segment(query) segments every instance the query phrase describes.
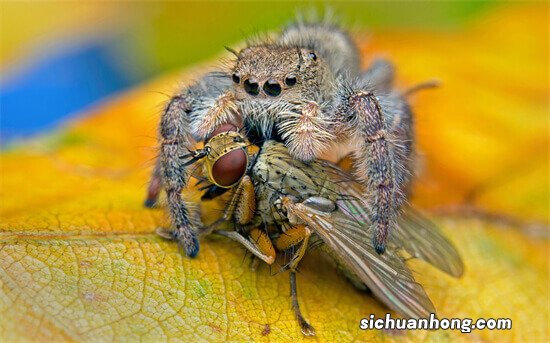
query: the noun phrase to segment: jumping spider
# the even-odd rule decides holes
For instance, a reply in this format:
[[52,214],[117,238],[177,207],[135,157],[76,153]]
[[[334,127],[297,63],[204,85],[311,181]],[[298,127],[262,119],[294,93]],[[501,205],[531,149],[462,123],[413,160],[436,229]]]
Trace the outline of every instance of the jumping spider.
[[401,206],[405,202],[412,172],[414,132],[411,112],[404,95],[392,89],[393,69],[390,63],[381,60],[374,63],[365,71],[361,71],[358,51],[348,34],[330,23],[297,23],[286,27],[276,40],[252,44],[238,52],[232,51],[237,58],[229,69],[211,72],[172,98],[167,104],[160,122],[160,151],[148,192],[146,205],[151,206],[155,203],[161,188],[165,188],[173,226],[173,237],[191,258],[197,255],[199,248],[196,232],[201,225],[199,216],[180,195],[189,178],[189,168],[180,156],[185,156],[197,141],[205,141],[221,124],[230,123],[243,127],[248,138],[259,146],[268,139],[284,142],[293,158],[307,162],[321,157],[328,151],[337,152],[342,156],[352,152],[354,173],[364,187],[364,196],[371,210],[370,214],[374,232],[373,242],[378,254],[384,253],[388,237],[395,225]]

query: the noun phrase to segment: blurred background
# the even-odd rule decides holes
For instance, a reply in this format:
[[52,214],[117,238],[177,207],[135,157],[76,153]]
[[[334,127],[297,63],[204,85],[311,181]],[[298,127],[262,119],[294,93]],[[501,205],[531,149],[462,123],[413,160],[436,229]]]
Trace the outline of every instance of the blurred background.
[[310,2],[160,2],[85,2],[60,1],[56,2],[18,1],[2,1],[1,5],[0,94],[0,143],[4,146],[17,140],[51,128],[70,117],[117,93],[154,76],[214,57],[222,51],[225,45],[234,45],[253,34],[276,29],[287,22],[299,12],[324,12],[327,8],[348,27],[368,28],[374,32],[381,30],[439,31],[444,32],[460,31],[466,24],[503,4],[496,2],[473,1],[417,2],[339,2],[330,4]]

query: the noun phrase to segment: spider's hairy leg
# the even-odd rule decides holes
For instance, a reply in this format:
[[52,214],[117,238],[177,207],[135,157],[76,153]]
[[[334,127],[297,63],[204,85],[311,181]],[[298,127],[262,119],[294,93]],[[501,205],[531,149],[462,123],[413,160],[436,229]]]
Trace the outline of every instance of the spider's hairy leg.
[[185,160],[180,157],[187,155],[195,142],[204,140],[206,135],[214,130],[218,122],[207,115],[218,102],[217,99],[227,93],[231,85],[231,81],[227,75],[221,72],[212,72],[207,74],[185,90],[174,96],[168,103],[161,117],[160,130],[160,149],[156,167],[151,178],[146,205],[151,205],[156,202],[161,187],[165,188],[169,210],[174,228],[172,232],[173,237],[185,251],[188,256],[193,257],[197,255],[199,247],[196,231],[202,225],[197,207],[183,200],[181,194],[189,179],[189,171]]
[[[345,103],[341,113],[347,120],[352,136],[356,137],[358,144],[354,153],[355,157],[354,168],[359,179],[365,186],[367,194],[365,198],[372,211],[373,241],[376,251],[380,254],[384,252],[389,234],[395,225],[401,204],[405,201],[405,189],[409,180],[408,161],[412,142],[410,138],[412,134],[410,115],[408,108],[402,99],[392,95],[381,95],[377,97],[371,90],[359,90],[347,94]],[[384,106],[380,106],[382,97]]]
[[183,96],[177,95],[169,103],[161,118],[160,130],[161,142],[159,158],[161,167],[160,173],[167,196],[167,200],[170,213],[174,228],[172,232],[173,237],[184,250],[187,256],[191,257],[195,257],[199,250],[199,244],[195,230],[197,225],[196,221],[197,215],[191,212],[189,205],[184,201],[181,194],[182,190],[187,184],[189,177],[187,168],[184,160],[179,157],[186,154],[194,142],[189,131],[189,115],[191,108],[189,101]]
[[236,103],[235,96],[232,90],[232,82],[228,75],[222,72],[212,72],[206,75],[189,89],[188,94],[193,98],[193,111],[191,114],[191,132],[196,140],[201,141],[205,139],[217,128],[221,125],[227,123],[231,123],[237,126],[241,126],[241,118]]
[[[227,114],[224,118],[224,113],[234,114],[229,110],[223,111],[220,106],[224,108],[228,107],[232,109],[233,107],[230,103],[231,94],[227,91],[231,85],[231,81],[227,75],[221,72],[214,71],[207,74],[189,87],[174,96],[169,102],[165,110],[179,111],[180,115],[177,114],[169,116],[170,120],[161,121],[161,126],[164,125],[170,126],[181,122],[180,126],[184,127],[187,133],[191,135],[195,141],[201,141],[220,124],[220,120],[227,119]],[[145,207],[153,207],[157,202],[161,190],[163,186],[162,182],[161,167],[161,159],[157,158],[154,170],[150,180],[146,199],[144,203]],[[215,113],[222,113],[216,117]]]
[[361,78],[372,87],[380,91],[386,92],[391,90],[393,86],[394,78],[394,67],[392,63],[386,60],[382,59],[374,60],[367,70],[361,73]]
[[150,179],[149,184],[147,191],[147,196],[144,202],[144,206],[148,208],[152,208],[156,206],[160,193],[162,189],[162,185],[161,170],[160,159],[157,158],[155,162],[155,166]]

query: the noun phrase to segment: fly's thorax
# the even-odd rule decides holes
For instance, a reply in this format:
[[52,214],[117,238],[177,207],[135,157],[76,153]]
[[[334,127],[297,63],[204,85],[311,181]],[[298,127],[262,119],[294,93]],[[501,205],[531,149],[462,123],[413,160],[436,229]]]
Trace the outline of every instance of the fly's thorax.
[[245,174],[248,166],[248,159],[247,144],[241,133],[234,131],[225,131],[214,136],[209,139],[204,148],[208,152],[204,164],[205,173],[213,184],[223,188],[231,188],[240,181]]
[[252,169],[252,176],[262,187],[266,187],[272,192],[279,194],[283,196],[289,195],[299,197],[303,194],[316,192],[316,186],[308,167],[302,162],[291,157],[287,149],[283,143],[268,141],[263,146]]
[[288,197],[297,202],[303,202],[313,197],[322,197],[335,202],[341,192],[337,189],[338,185],[330,180],[329,170],[325,168],[323,163],[316,162],[306,163],[295,159],[291,157],[286,146],[281,143],[273,141],[267,141],[260,151],[252,168],[250,176],[254,181],[258,205],[258,209],[274,217],[275,221],[289,219],[280,215],[281,211],[280,206],[277,206],[277,201],[282,197]]
[[[258,169],[268,170],[273,169],[274,171],[269,173],[267,181],[272,183],[273,186],[279,186],[280,189],[290,194],[295,193],[303,200],[313,196],[320,196],[333,199],[333,194],[338,192],[337,188],[337,184],[331,181],[331,174],[332,170],[326,166],[324,162],[318,161],[306,162],[298,160],[291,156],[287,147],[282,143],[270,141],[262,150],[262,154],[259,157]],[[261,175],[262,170],[256,171]]]

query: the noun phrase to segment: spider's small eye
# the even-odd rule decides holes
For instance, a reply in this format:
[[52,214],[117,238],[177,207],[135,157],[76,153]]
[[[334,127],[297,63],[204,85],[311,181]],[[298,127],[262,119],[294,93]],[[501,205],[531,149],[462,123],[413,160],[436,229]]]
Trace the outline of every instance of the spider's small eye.
[[315,61],[317,60],[317,55],[313,52],[311,52],[308,54],[309,58],[310,58]]
[[294,86],[296,84],[297,80],[295,76],[293,75],[289,75],[291,76],[287,76],[285,80],[285,84],[288,86]]
[[239,84],[240,82],[240,76],[236,73],[235,72],[232,76],[232,79],[234,83]]
[[241,143],[244,142],[243,138],[239,136],[236,137],[235,138],[234,136],[233,141],[237,143]]

